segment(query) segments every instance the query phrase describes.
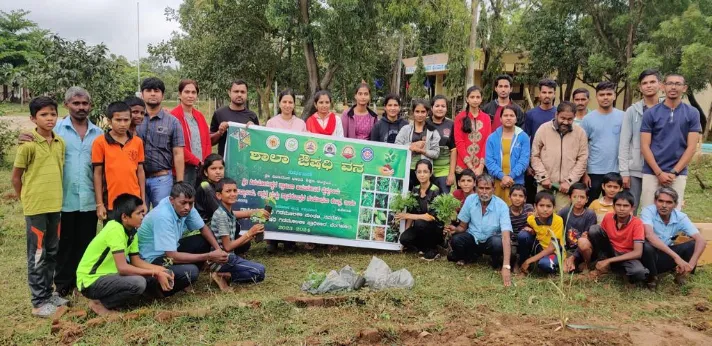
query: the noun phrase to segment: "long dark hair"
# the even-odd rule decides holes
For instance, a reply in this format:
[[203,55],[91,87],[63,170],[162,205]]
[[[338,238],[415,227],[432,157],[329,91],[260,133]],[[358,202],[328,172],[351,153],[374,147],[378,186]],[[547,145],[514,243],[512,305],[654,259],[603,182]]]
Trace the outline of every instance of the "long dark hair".
[[[464,133],[471,133],[473,129],[472,128],[472,122],[467,115],[469,112],[470,106],[468,102],[464,109],[466,117],[463,117],[462,122],[462,129]],[[473,85],[467,89],[466,95],[466,99],[468,98],[471,93],[476,91],[482,94],[482,90],[479,86]],[[473,114],[473,116],[477,116],[475,115]]]
[[211,166],[215,161],[220,161],[225,167],[225,163],[223,158],[220,154],[212,153],[206,157],[203,164],[199,169],[198,175],[198,179],[196,179],[195,185],[196,191],[203,181],[208,181],[206,172],[207,168]]
[[[424,99],[413,99],[411,105],[411,111],[413,114],[417,106],[421,105],[426,109],[427,115],[424,124],[425,129],[429,130],[430,131],[434,131],[435,127],[428,120],[432,115],[431,107],[430,106],[430,102]],[[415,122],[413,122],[413,131],[415,131]]]
[[[354,89],[354,101],[355,101],[355,97],[358,92],[361,88],[365,88],[368,90],[369,94],[369,100],[371,92],[370,87],[367,83],[363,82],[360,82]],[[366,107],[367,113],[373,117],[374,124],[378,117],[377,113],[371,109],[370,108],[367,102]],[[354,118],[355,114],[354,110],[357,106],[356,102],[354,102],[354,106],[350,107],[347,113],[348,116]]]
[[332,100],[332,96],[328,90],[320,90],[314,94],[314,96],[311,110],[309,115],[311,115],[317,112],[317,106],[316,108],[317,103],[321,96],[327,96],[331,104]]
[[[290,88],[287,88],[280,92],[278,102],[279,104],[284,96],[290,96],[292,97],[295,104],[296,106],[296,99],[294,91]],[[294,108],[292,111],[292,116],[296,116]],[[279,114],[282,114],[282,110],[278,106]]]

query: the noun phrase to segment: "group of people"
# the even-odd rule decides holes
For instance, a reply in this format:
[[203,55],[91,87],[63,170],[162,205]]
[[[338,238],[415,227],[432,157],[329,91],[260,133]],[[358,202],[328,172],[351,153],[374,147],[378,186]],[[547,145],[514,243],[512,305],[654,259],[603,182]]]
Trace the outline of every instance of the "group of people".
[[[532,263],[548,274],[563,265],[566,271],[585,270],[595,261],[598,272],[620,267],[632,278],[654,286],[657,274],[675,269],[680,280],[693,271],[705,245],[696,229],[679,209],[684,195],[686,168],[694,151],[700,126],[698,111],[680,101],[686,89],[682,75],[668,75],[664,80],[653,70],[641,73],[640,88],[644,98],[624,113],[614,108],[615,85],[605,81],[596,86],[597,109],[587,113],[588,90],[575,90],[574,103],[562,102],[554,108],[555,81],[540,81],[539,106],[525,113],[510,98],[512,79],[506,74],[495,79],[497,98],[482,107],[482,90],[475,85],[466,91],[467,108],[450,120],[447,99],[439,95],[430,100],[412,100],[412,122],[403,117],[400,97],[387,95],[382,116],[371,109],[371,89],[363,82],[354,89],[354,104],[338,116],[332,110],[331,94],[324,90],[314,94],[314,112],[304,121],[295,115],[295,93],[288,89],[279,93],[278,114],[268,120],[265,126],[284,130],[407,145],[412,156],[410,187],[418,205],[394,217],[406,221],[406,231],[399,236],[404,248],[421,252],[424,259],[437,259],[439,245],[449,248],[447,259],[463,265],[486,253],[494,267],[502,267],[503,284],[510,285],[512,269],[528,272]],[[200,91],[196,81],[184,79],[178,85],[180,104],[170,112],[162,106],[166,85],[157,78],[146,78],[141,85],[141,96],[109,104],[105,112],[110,130],[105,132],[87,119],[92,107],[90,93],[77,86],[66,91],[64,104],[70,115],[59,120],[57,103],[43,95],[30,101],[31,120],[37,125],[33,132],[21,135],[12,177],[13,186],[21,200],[27,225],[28,277],[34,316],[48,317],[70,301],[66,298],[75,288],[91,301],[90,306],[97,314],[106,314],[143,296],[161,298],[189,288],[204,268],[222,290],[229,290],[229,283],[258,282],[265,278],[265,266],[241,257],[264,228],[258,223],[241,235],[238,220],[258,214],[270,218],[267,210],[241,210],[237,204],[237,181],[224,176],[225,164],[221,155],[211,153],[214,145],[224,154],[229,121],[259,126],[259,117],[246,107],[248,87],[242,79],[232,82],[228,90],[230,103],[214,112],[210,125],[194,106]],[[436,196],[450,193],[463,202],[456,223],[445,225],[437,219],[431,205]],[[680,231],[693,239],[677,246],[673,242]],[[268,241],[268,253],[279,251],[278,242]],[[660,86],[665,88],[665,102],[657,101]],[[284,241],[284,249],[293,250],[296,244]],[[97,221],[103,222],[103,229],[96,234]],[[642,203],[641,219],[634,216]]]

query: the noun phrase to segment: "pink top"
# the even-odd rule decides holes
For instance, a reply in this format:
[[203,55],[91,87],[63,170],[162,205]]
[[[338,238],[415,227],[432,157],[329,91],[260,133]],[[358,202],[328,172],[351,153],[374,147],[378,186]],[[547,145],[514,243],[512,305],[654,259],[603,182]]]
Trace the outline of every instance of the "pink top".
[[272,128],[276,128],[298,132],[307,132],[305,122],[297,116],[293,116],[290,120],[286,120],[279,114],[267,121],[266,126]]
[[368,140],[370,139],[370,135],[374,122],[373,117],[367,113],[363,115],[354,115],[355,125],[355,133],[357,139]]

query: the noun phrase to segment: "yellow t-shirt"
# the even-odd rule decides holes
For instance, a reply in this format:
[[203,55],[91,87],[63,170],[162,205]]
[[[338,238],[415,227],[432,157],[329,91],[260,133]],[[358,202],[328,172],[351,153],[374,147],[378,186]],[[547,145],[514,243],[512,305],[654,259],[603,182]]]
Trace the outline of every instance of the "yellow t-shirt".
[[536,220],[536,215],[531,215],[527,218],[527,222],[530,227],[535,231],[536,237],[540,244],[542,248],[547,248],[551,241],[551,235],[549,232],[549,228],[554,233],[560,244],[563,250],[565,245],[564,234],[564,226],[563,219],[558,215],[554,213],[552,216],[552,220],[551,225],[539,225]]
[[598,224],[600,224],[606,214],[614,211],[614,204],[608,204],[605,202],[603,197],[600,198],[595,200],[589,205],[589,209],[591,209],[596,215]]
[[22,181],[21,201],[24,215],[28,216],[61,211],[63,195],[62,183],[63,169],[65,154],[65,141],[54,132],[51,144],[34,129],[33,133],[34,141],[22,144],[18,148],[13,167],[24,169]]

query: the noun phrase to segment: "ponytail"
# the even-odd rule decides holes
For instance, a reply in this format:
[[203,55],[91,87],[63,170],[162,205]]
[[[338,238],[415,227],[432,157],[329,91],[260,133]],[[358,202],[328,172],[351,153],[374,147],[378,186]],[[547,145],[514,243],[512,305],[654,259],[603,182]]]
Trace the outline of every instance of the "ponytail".
[[[468,103],[465,108],[464,113],[465,111],[465,117],[463,117],[462,122],[462,129],[464,133],[471,133],[473,129],[472,128],[472,122],[468,117],[470,105]],[[477,91],[481,94],[483,93],[482,92],[481,88],[475,85],[473,85],[467,89],[466,95],[466,99],[473,92]],[[473,116],[475,116],[474,113]]]

